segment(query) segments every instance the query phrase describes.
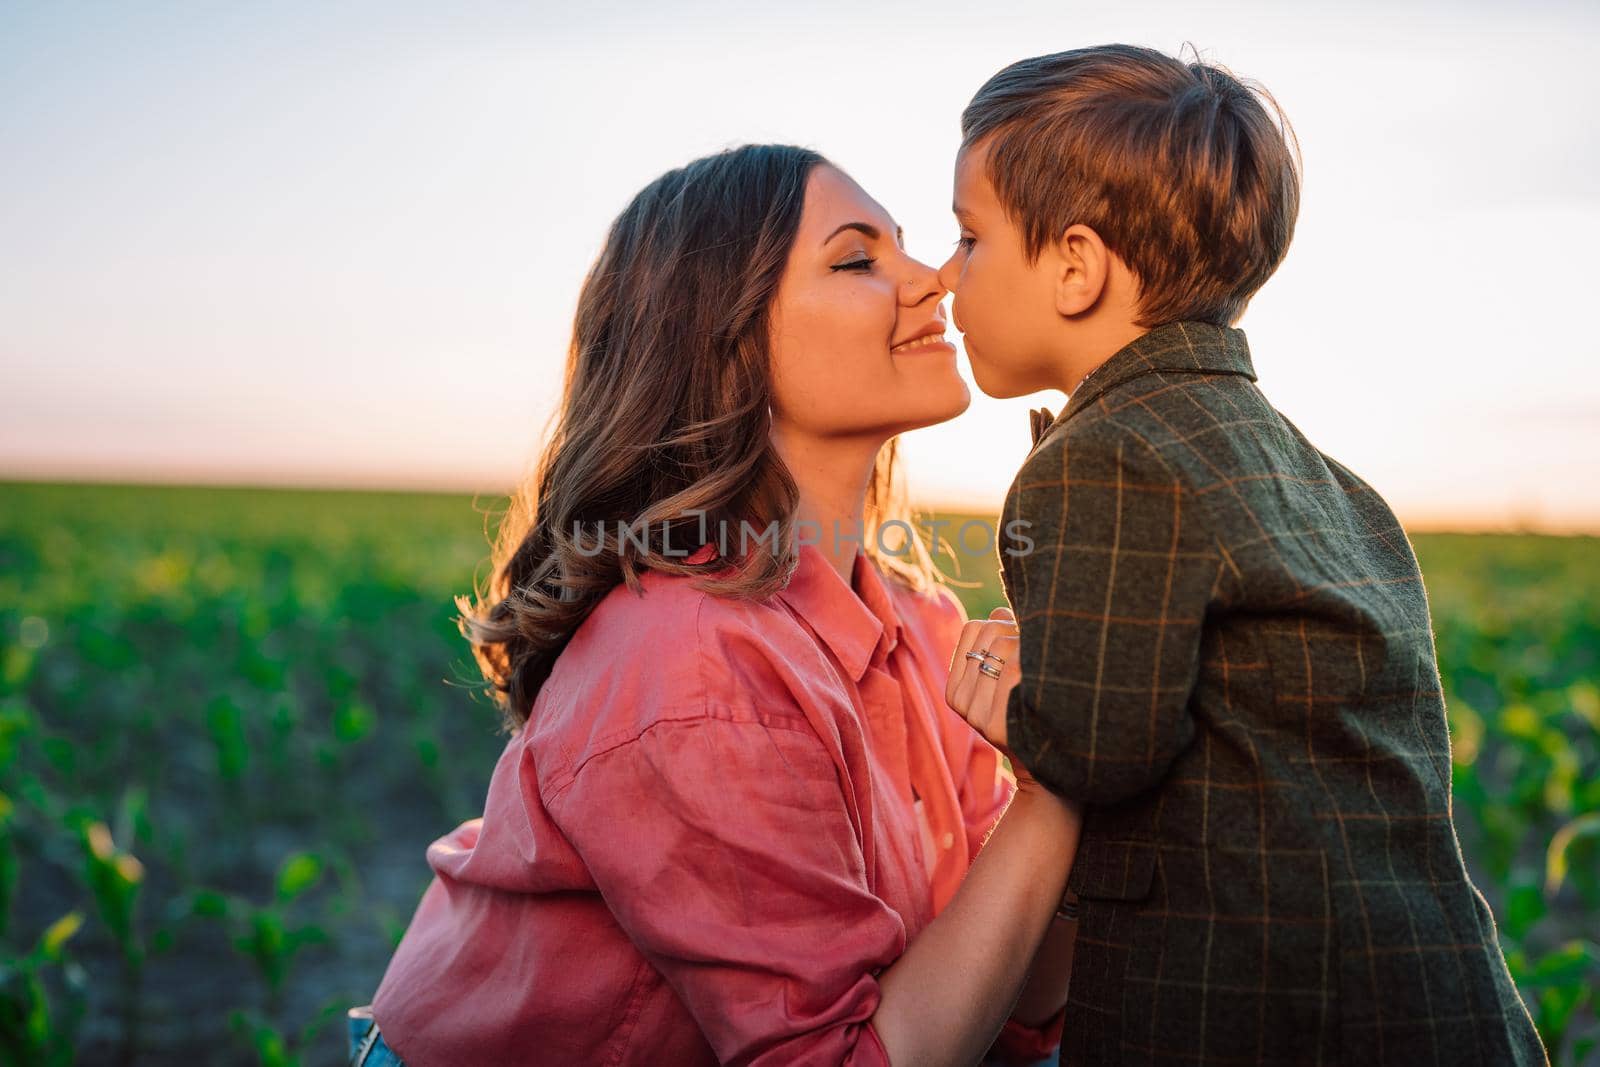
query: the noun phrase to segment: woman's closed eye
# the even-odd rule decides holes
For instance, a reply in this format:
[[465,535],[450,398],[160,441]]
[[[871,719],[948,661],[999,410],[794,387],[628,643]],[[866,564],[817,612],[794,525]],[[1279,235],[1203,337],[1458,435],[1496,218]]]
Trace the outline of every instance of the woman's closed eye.
[[869,271],[871,267],[877,260],[869,257],[850,261],[845,263],[833,265],[830,269],[834,271],[851,270],[855,270],[864,272]]
[[969,251],[975,242],[975,237],[967,236],[962,236],[957,239],[955,243],[957,247],[965,251]]

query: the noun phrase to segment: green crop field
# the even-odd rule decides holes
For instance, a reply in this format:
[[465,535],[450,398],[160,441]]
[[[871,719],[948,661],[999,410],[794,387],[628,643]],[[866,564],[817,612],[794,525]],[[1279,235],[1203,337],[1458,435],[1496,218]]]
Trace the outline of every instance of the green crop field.
[[[343,1010],[369,998],[429,876],[423,850],[433,838],[475,814],[504,739],[455,622],[453,598],[485,573],[496,499],[445,495],[0,484],[0,1063],[343,1063]],[[1429,590],[1455,748],[1455,820],[1474,875],[1496,913],[1512,969],[1557,1064],[1594,1062],[1600,962],[1600,543],[1595,538],[1422,534],[1413,537]],[[990,560],[966,558],[962,596],[974,616],[1002,602]]]

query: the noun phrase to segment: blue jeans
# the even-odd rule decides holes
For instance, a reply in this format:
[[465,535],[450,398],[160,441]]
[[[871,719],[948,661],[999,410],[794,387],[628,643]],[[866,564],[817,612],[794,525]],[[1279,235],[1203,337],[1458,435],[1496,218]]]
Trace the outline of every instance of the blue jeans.
[[[371,1014],[370,1005],[350,1009],[347,1013],[349,1040],[348,1060],[350,1067],[404,1067],[404,1063],[385,1043]],[[1056,1054],[1026,1067],[1059,1067],[1059,1048]],[[369,1036],[373,1039],[370,1048],[366,1042]]]
[[[1024,1067],[1060,1067],[1060,1050],[1059,1045],[1051,1056],[1024,1065]],[[980,1067],[999,1063],[998,1060],[984,1059]]]
[[351,1067],[404,1067],[403,1061],[385,1044],[371,1011],[371,1005],[366,1005],[350,1009],[347,1013],[348,1039],[348,1062]]

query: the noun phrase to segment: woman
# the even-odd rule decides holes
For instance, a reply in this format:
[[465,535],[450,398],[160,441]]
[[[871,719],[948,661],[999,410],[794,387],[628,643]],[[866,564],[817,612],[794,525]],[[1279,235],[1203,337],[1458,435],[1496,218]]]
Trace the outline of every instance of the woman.
[[[433,879],[373,998],[380,1043],[409,1063],[799,1064],[972,1063],[988,1049],[1016,1061],[1048,1056],[1060,1038],[1071,924],[1052,921],[1070,865],[1077,816],[1020,771],[1015,797],[994,750],[943,699],[965,618],[906,519],[895,488],[895,434],[958,416],[970,401],[946,341],[937,273],[904,253],[894,221],[852,181],[815,152],[786,146],[744,146],[669,172],[643,190],[616,220],[580,296],[559,419],[527,493],[501,527],[490,594],[464,608],[463,626],[513,732],[492,776],[484,813],[429,846]],[[1000,708],[1015,679],[1015,662],[963,684],[963,700]],[[999,622],[966,624],[969,648],[1015,649]]]

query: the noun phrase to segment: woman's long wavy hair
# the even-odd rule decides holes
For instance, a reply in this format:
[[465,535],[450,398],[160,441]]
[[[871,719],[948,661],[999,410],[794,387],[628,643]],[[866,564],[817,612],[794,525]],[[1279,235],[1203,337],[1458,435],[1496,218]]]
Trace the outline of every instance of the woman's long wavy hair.
[[[664,174],[640,191],[616,219],[580,291],[559,409],[532,474],[516,488],[494,538],[492,577],[473,602],[458,596],[459,621],[509,733],[521,729],[560,651],[595,606],[622,581],[637,592],[643,570],[695,576],[697,588],[717,595],[764,599],[785,586],[799,561],[795,531],[798,488],[771,443],[769,311],[800,222],[808,176],[827,159],[805,147],[748,145],[705,157]],[[866,500],[861,547],[888,576],[920,591],[943,579],[916,530],[896,461],[898,437],[889,439],[877,457]],[[718,538],[723,528],[729,555],[700,564],[685,564],[686,549]],[[741,522],[753,532],[745,551],[739,551]]]

